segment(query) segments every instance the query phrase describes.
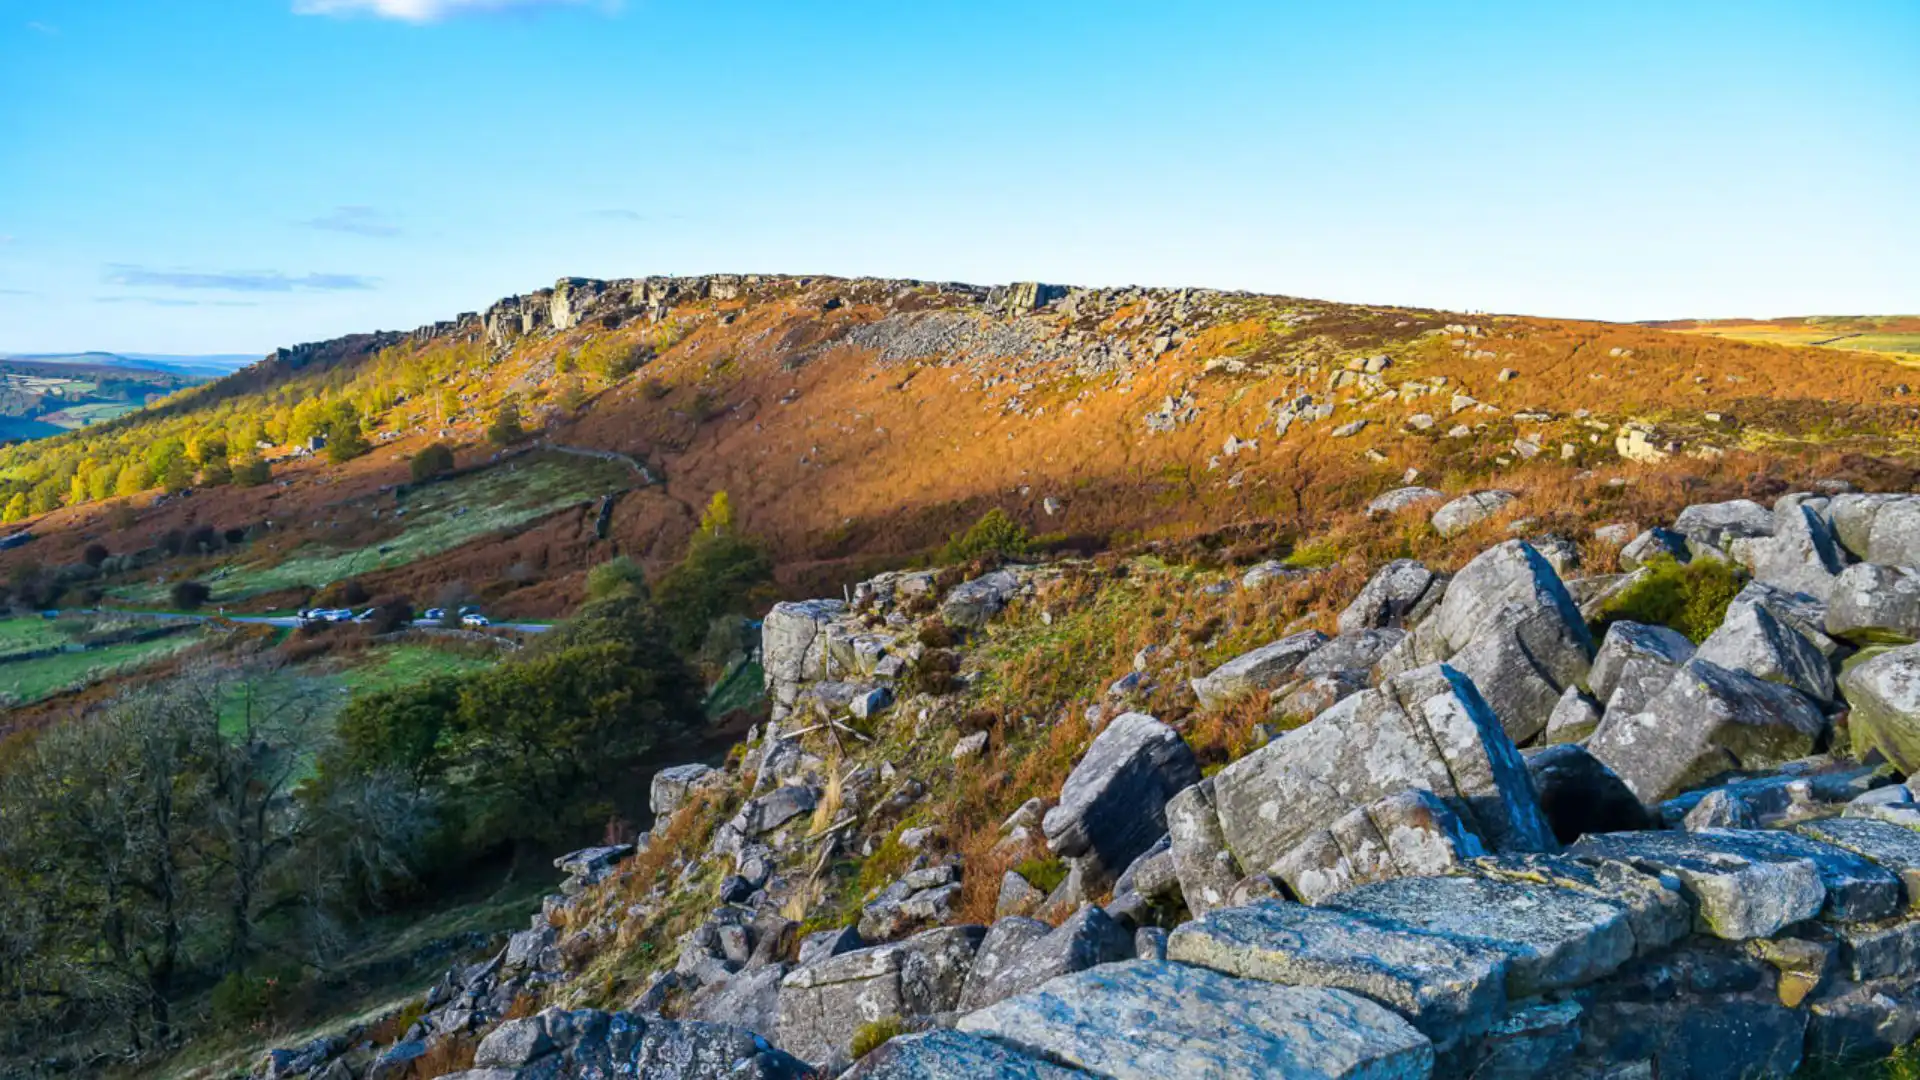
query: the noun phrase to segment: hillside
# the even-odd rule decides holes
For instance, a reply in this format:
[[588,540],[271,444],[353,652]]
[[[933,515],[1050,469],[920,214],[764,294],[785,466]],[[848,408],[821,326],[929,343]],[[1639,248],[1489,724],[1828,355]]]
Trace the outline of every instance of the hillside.
[[796,1077],[1293,1075],[1491,1076],[1744,1077],[1902,1059],[1920,1031],[1915,896],[1920,590],[1920,405],[1898,357],[1657,327],[1431,311],[1219,292],[712,274],[609,282],[572,279],[439,324],[300,345],[116,419],[0,451],[1,567],[10,611],[0,637],[0,1073],[126,1077],[531,1080],[594,1075]]
[[[1675,458],[1694,474],[1768,467],[1758,460],[1902,453],[1916,423],[1904,368],[1869,355],[1761,345],[1634,326],[1370,307],[1197,290],[1002,288],[891,281],[725,276],[615,282],[569,281],[410,333],[379,333],[296,347],[141,415],[0,455],[0,497],[40,538],[0,565],[69,563],[91,542],[118,554],[145,550],[171,531],[246,529],[261,540],[187,568],[109,577],[106,593],[136,600],[160,574],[258,580],[232,593],[238,607],[295,607],[299,584],[319,589],[350,560],[334,557],[412,528],[381,513],[408,476],[405,458],[437,440],[455,446],[462,469],[493,460],[486,429],[507,401],[530,433],[552,446],[623,455],[642,470],[571,489],[570,503],[502,521],[498,531],[428,538],[429,563],[371,569],[369,590],[426,593],[453,580],[499,593],[502,612],[536,616],[567,610],[586,566],[621,551],[657,568],[674,558],[709,496],[726,490],[744,528],[767,544],[788,588],[832,590],[869,570],[922,557],[990,506],[1001,506],[1057,547],[1086,551],[1200,537],[1280,551],[1413,474],[1444,490],[1493,485],[1559,493],[1596,465]],[[315,436],[351,423],[371,450],[340,463],[307,451]],[[617,494],[601,543],[593,500]],[[272,481],[237,487],[246,463]],[[275,572],[302,560],[335,570]]]
[[70,357],[0,357],[0,442],[36,439],[125,416],[180,389],[202,382],[216,373],[198,373],[138,363],[118,363],[122,358],[99,354]]
[[1659,328],[1738,340],[1896,354],[1902,356],[1920,355],[1920,316],[1810,316],[1805,318],[1690,320],[1647,324]]

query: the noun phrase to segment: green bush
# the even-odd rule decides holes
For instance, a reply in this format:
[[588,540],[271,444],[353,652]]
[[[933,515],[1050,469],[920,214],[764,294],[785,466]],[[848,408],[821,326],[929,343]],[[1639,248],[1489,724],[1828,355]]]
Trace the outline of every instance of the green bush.
[[210,587],[200,582],[189,580],[184,580],[175,583],[170,590],[170,597],[174,607],[183,610],[195,610],[208,601],[212,595]]
[[735,531],[728,495],[723,490],[713,496],[683,560],[660,577],[653,590],[654,602],[678,649],[689,654],[700,647],[713,621],[727,614],[747,614],[773,576],[772,562],[758,545]]
[[1613,622],[1628,621],[1670,627],[1697,644],[1704,641],[1724,620],[1727,608],[1744,583],[1739,569],[1720,559],[1704,558],[1683,565],[1668,557],[1647,562],[1644,576],[1604,605],[1600,621],[1602,630]]
[[631,595],[645,598],[649,595],[648,586],[643,569],[629,557],[622,555],[593,567],[588,573],[586,581],[586,593],[589,602]]
[[964,533],[951,537],[941,552],[940,561],[948,563],[959,563],[987,557],[1012,558],[1026,554],[1031,545],[1031,538],[1027,530],[998,507],[989,510]]
[[497,445],[505,446],[520,441],[527,436],[522,424],[519,409],[516,403],[509,400],[501,404],[496,410],[489,424],[486,435],[489,441]]
[[264,973],[231,972],[215,985],[208,1001],[215,1024],[225,1028],[252,1027],[272,1018],[288,1000],[300,977],[297,969]]
[[423,449],[410,459],[410,470],[411,478],[414,483],[421,483],[434,479],[451,471],[455,463],[452,450],[444,444],[436,443]]
[[1015,868],[1015,872],[1037,889],[1044,893],[1050,894],[1064,882],[1069,871],[1063,859],[1056,858],[1032,858],[1024,861]]
[[901,1017],[895,1015],[882,1018],[862,1024],[853,1035],[850,1046],[850,1053],[856,1060],[862,1058],[875,1049],[897,1036],[907,1032],[907,1025]]

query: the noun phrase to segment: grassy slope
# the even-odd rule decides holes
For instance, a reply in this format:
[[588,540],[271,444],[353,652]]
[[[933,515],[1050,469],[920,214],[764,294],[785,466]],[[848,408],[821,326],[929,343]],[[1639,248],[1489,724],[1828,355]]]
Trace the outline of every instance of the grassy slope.
[[[1813,453],[1907,454],[1917,423],[1893,395],[1906,370],[1873,353],[1754,344],[1654,327],[1362,307],[1274,297],[1233,297],[1204,325],[1192,317],[1172,350],[1156,356],[1149,343],[1179,312],[1171,293],[1089,317],[1047,312],[1018,321],[984,316],[970,301],[891,283],[777,281],[749,299],[681,304],[662,325],[639,319],[523,338],[495,356],[447,339],[399,346],[384,358],[284,376],[289,387],[343,382],[375,367],[454,363],[439,385],[464,403],[456,415],[437,417],[423,394],[376,418],[376,451],[343,467],[315,459],[278,463],[275,484],[255,489],[220,488],[148,508],[146,498],[57,511],[33,525],[43,539],[0,557],[0,572],[29,561],[58,566],[95,539],[118,553],[143,547],[167,530],[273,521],[273,531],[235,555],[146,571],[115,594],[148,605],[162,598],[158,574],[212,577],[221,602],[281,607],[295,601],[285,589],[351,574],[425,602],[450,580],[491,592],[493,611],[510,617],[560,614],[578,600],[579,572],[617,552],[634,555],[656,569],[673,558],[711,493],[727,489],[744,527],[769,543],[791,592],[827,593],[879,566],[920,557],[991,504],[1003,506],[1035,530],[1129,544],[1269,522],[1301,534],[1419,471],[1424,482],[1451,489],[1495,485],[1555,494],[1583,469],[1614,466],[1612,427],[1626,420],[1656,420],[1686,445],[1760,450],[1770,459]],[[511,393],[554,442],[633,455],[665,480],[620,498],[607,542],[594,536],[591,497],[635,482],[619,465],[575,479],[494,469],[407,496],[409,516],[396,526],[390,489],[406,481],[406,456],[449,430],[465,465],[484,463],[483,429],[491,404]],[[1353,359],[1388,355],[1387,384],[1445,378],[1445,390],[1409,401],[1343,401],[1334,419],[1274,436],[1269,406],[1306,392],[1326,396],[1329,378]],[[905,358],[847,344],[849,333],[918,309],[997,327],[1005,350]],[[649,343],[664,350],[636,373],[610,381],[579,360]],[[1097,346],[1132,353],[1129,376],[1087,374],[1078,363]],[[1145,415],[1188,394],[1193,418],[1167,434],[1148,431]],[[1452,414],[1456,391],[1499,410]],[[1511,452],[1519,435],[1550,451],[1530,462]],[[1430,433],[1402,426],[1417,411],[1443,421]],[[1479,426],[1470,440],[1439,437],[1458,421]],[[1332,427],[1367,419],[1361,436],[1336,440]],[[1229,459],[1221,454],[1229,436],[1259,444]],[[471,486],[465,518],[450,516],[461,485]],[[1464,338],[1443,328],[1464,321],[1482,330]]]
[[198,634],[187,632],[148,641],[123,643],[83,652],[68,653],[0,666],[0,692],[20,704],[31,703],[66,689],[118,676],[194,646],[200,640]]

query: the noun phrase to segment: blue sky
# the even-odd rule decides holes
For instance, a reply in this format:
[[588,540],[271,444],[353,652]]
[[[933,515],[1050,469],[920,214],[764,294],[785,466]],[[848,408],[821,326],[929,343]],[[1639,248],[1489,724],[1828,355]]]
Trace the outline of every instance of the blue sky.
[[1361,301],[1618,319],[1920,310],[1920,5],[1911,0],[1703,3],[1096,2],[929,4],[766,0],[0,0],[0,351],[253,352],[357,330],[409,328],[571,275],[616,276],[733,270],[1109,284],[1207,285]]

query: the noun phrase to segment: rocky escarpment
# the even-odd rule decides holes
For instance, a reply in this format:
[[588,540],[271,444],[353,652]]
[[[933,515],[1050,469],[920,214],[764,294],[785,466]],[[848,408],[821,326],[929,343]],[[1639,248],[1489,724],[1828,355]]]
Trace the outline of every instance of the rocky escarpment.
[[[763,657],[775,714],[734,766],[668,769],[654,784],[655,829],[639,844],[570,855],[569,884],[498,957],[448,974],[401,1045],[342,1056],[334,1043],[270,1060],[270,1075],[391,1076],[436,1039],[477,1039],[472,1080],[587,1075],[937,1077],[1785,1077],[1809,1060],[1883,1057],[1920,1036],[1920,807],[1907,775],[1920,769],[1920,628],[1910,583],[1920,571],[1920,497],[1834,492],[1689,507],[1668,528],[1582,539],[1621,546],[1622,574],[1580,575],[1575,545],[1544,536],[1497,543],[1448,576],[1404,560],[1381,568],[1330,626],[1281,627],[1271,643],[1186,677],[1198,710],[1173,724],[1126,706],[1184,674],[1151,649],[1087,717],[1093,736],[1052,798],[1021,805],[1002,825],[999,852],[1050,854],[1059,873],[941,848],[939,812],[913,816],[947,771],[984,759],[989,740],[961,728],[947,703],[981,672],[930,657],[952,653],[927,626],[990,635],[1063,572],[1061,567],[1008,567],[961,583],[935,572],[883,574],[843,599],[778,605],[764,622]],[[1745,584],[1698,644],[1662,625],[1589,622],[1607,602],[1676,562],[1725,561]],[[592,955],[665,910],[692,903],[698,916],[624,1011],[570,1008]],[[813,885],[832,858],[878,859],[904,851],[903,870],[824,926]],[[1197,719],[1266,702],[1271,738],[1219,767],[1204,766],[1190,743]],[[1209,588],[1253,593],[1303,571],[1270,566]],[[985,873],[992,920],[966,920],[967,887]],[[1381,513],[1436,513],[1450,502],[1427,496],[1390,500]],[[503,1020],[531,992],[553,1003],[538,1014]]]

